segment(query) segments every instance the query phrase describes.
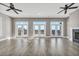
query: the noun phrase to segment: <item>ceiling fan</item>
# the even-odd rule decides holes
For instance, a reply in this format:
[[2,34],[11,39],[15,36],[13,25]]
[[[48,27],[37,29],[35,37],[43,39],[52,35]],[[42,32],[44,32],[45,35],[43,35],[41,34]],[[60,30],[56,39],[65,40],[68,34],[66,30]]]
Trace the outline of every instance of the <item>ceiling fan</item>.
[[8,6],[2,3],[0,3],[0,5],[2,5],[9,8],[10,9],[5,10],[8,11],[13,10],[16,14],[20,14],[16,11],[22,12],[23,11],[15,8],[13,3],[10,3],[10,6]]
[[64,11],[64,14],[66,14],[68,9],[74,9],[78,8],[78,6],[72,7],[75,3],[70,3],[72,4],[66,4],[65,7],[60,7],[60,9],[64,9],[60,11],[56,14],[58,14]]

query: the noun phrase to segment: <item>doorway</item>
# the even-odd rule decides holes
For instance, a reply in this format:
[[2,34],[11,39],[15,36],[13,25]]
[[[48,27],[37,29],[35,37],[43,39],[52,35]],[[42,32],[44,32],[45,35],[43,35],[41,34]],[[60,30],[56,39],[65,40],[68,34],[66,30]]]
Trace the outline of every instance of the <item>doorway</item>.
[[51,27],[50,31],[51,35],[52,36],[56,37],[63,36],[63,22],[61,21],[52,21],[50,24],[50,29]]
[[36,21],[37,22],[33,22],[33,35],[36,36],[46,36],[46,22]]
[[15,31],[16,37],[27,37],[28,35],[28,22],[24,21],[16,21],[15,24]]

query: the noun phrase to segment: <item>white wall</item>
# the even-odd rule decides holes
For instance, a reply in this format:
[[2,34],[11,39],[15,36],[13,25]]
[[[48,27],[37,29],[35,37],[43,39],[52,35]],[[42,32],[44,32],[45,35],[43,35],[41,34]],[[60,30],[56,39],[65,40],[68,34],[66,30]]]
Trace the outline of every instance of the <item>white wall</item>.
[[2,39],[9,38],[11,35],[11,18],[6,15],[0,13],[0,41]]
[[71,36],[72,32],[71,34],[71,29],[74,28],[78,27],[77,28],[79,27],[79,10],[78,10],[74,12],[70,15],[70,16],[67,23],[68,28],[67,26],[68,33],[67,31],[69,40],[71,40],[72,42]]
[[0,17],[0,37],[2,37],[2,17]]

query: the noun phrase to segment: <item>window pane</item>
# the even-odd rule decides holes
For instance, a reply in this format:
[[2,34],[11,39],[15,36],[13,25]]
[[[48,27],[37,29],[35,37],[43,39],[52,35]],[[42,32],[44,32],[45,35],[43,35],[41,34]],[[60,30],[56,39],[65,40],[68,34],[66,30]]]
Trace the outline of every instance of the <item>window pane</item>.
[[22,25],[17,25],[18,28],[22,28]]
[[37,21],[33,22],[33,24],[46,24],[46,22],[42,21]]
[[44,30],[40,30],[40,34],[44,34]]
[[52,35],[55,35],[55,30],[52,30]]
[[43,26],[42,24],[40,27],[40,30],[44,30],[45,28],[44,24]]
[[34,28],[34,30],[39,30],[39,26],[37,25],[35,25]]
[[21,35],[22,30],[20,29],[22,28],[18,28],[18,35]]
[[35,30],[35,34],[39,34],[38,30]]
[[57,30],[60,30],[60,27],[62,26],[57,26]]
[[51,24],[56,25],[61,25],[63,23],[61,22],[51,22]]
[[57,34],[60,35],[61,35],[61,31],[59,30],[57,30]]
[[27,25],[23,25],[23,28],[24,34],[27,34]]
[[24,30],[24,34],[27,34],[27,30],[25,28]]
[[56,26],[54,25],[50,26],[53,28],[50,29],[55,30],[56,30]]
[[27,22],[23,21],[16,21],[16,25],[18,25],[29,24]]
[[28,29],[28,26],[27,25],[23,25],[24,30],[25,29]]

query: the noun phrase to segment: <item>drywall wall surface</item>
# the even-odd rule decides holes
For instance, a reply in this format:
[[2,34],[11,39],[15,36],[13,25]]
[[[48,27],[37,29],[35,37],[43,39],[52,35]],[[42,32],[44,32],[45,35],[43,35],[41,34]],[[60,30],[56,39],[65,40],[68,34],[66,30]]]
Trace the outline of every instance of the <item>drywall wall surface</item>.
[[5,15],[0,13],[0,39],[2,39],[7,38],[11,36],[11,18]]
[[79,10],[78,10],[74,12],[70,15],[70,16],[67,23],[67,28],[68,32],[67,30],[68,35],[67,33],[69,40],[71,40],[71,41],[73,40],[69,38],[71,38],[71,33],[72,35],[71,31],[72,33],[71,29],[75,27],[79,27]]

